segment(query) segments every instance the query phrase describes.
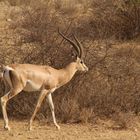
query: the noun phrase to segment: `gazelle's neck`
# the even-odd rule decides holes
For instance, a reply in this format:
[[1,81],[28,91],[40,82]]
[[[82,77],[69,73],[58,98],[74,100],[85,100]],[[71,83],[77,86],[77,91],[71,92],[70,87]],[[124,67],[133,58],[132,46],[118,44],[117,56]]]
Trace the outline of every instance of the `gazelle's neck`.
[[63,85],[70,81],[76,72],[77,70],[77,63],[76,62],[72,62],[69,64],[64,68],[59,70],[60,74],[59,75],[59,84],[62,85]]
[[67,74],[72,78],[76,72],[77,70],[77,63],[75,62],[71,62],[71,63],[67,65],[64,69]]

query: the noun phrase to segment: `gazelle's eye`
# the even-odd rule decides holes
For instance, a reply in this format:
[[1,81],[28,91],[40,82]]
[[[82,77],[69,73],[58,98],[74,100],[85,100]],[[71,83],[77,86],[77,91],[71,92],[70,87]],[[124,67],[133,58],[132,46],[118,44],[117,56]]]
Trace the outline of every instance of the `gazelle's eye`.
[[80,63],[83,64],[83,63],[82,59]]

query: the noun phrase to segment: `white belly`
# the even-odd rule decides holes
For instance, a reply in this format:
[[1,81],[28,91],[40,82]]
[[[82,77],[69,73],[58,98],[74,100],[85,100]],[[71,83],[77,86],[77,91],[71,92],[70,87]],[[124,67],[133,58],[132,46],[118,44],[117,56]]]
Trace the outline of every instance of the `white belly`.
[[38,84],[33,82],[34,81],[28,80],[26,84],[26,85],[23,90],[26,91],[30,92],[35,91],[39,91],[41,87],[42,86]]

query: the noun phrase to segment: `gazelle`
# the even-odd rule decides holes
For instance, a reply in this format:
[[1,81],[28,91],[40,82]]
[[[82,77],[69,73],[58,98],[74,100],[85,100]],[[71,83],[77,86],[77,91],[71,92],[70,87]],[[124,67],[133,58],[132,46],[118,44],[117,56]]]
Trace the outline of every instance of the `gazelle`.
[[36,114],[39,109],[44,98],[47,97],[50,106],[54,124],[59,130],[60,128],[61,127],[57,124],[54,111],[54,106],[51,93],[53,93],[55,90],[69,82],[77,71],[88,71],[88,67],[84,64],[83,59],[83,50],[81,45],[77,38],[74,36],[76,43],[75,43],[59,31],[58,31],[60,35],[72,45],[75,50],[76,54],[77,57],[75,62],[72,62],[69,64],[64,68],[60,69],[56,69],[51,67],[47,65],[43,65],[23,64],[12,64],[4,67],[3,75],[4,83],[10,87],[10,91],[4,95],[1,99],[2,110],[4,121],[4,128],[8,130],[10,130],[10,128],[8,122],[8,118],[6,108],[7,101],[9,100],[18,94],[23,90],[24,91],[30,92],[35,91],[39,91],[41,92],[34,111],[29,123],[29,130],[33,129],[32,128],[32,124]]

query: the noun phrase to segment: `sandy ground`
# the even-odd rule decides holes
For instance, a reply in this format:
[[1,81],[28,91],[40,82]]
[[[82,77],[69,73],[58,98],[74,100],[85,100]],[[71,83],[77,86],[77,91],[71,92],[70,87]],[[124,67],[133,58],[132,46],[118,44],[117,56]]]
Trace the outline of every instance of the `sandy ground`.
[[3,127],[3,121],[1,118],[0,123],[0,140],[32,140],[30,139],[37,140],[140,140],[140,132],[132,130],[114,130],[107,128],[104,126],[89,124],[84,124],[86,125],[80,124],[60,124],[61,128],[62,129],[58,130],[52,125],[54,124],[45,124],[45,122],[39,122],[35,121],[34,124],[33,130],[32,131],[28,131],[28,122],[26,121],[21,121],[11,120],[10,122],[11,130],[9,131],[4,130]]

